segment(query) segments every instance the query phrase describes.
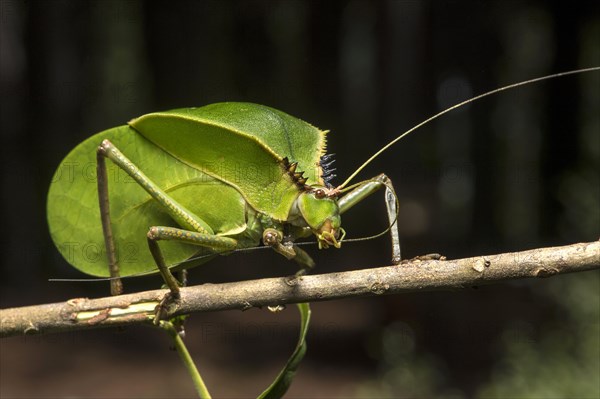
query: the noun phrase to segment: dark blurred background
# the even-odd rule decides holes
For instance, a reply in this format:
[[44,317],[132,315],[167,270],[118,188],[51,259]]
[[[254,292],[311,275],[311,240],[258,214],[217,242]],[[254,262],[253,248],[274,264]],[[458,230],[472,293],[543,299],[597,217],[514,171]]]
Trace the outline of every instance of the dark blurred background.
[[[330,131],[329,150],[337,154],[338,184],[383,144],[433,113],[476,94],[517,81],[576,68],[600,65],[600,20],[598,2],[492,1],[92,1],[0,1],[2,178],[2,242],[1,307],[8,307],[107,295],[107,283],[48,282],[49,278],[84,278],[61,258],[50,240],[45,219],[45,198],[52,174],[64,156],[84,138],[148,112],[227,101],[250,101],[275,107]],[[308,353],[288,397],[600,398],[600,283],[598,271],[537,281],[523,281],[452,292],[421,293],[314,304]],[[363,179],[384,171],[393,179],[401,202],[400,225],[404,258],[435,251],[454,258],[597,240],[600,235],[600,73],[590,73],[537,84],[502,94],[456,111],[409,136],[368,167]],[[0,397],[193,397],[193,386],[163,333],[143,327],[2,340],[0,348]],[[188,322],[188,343],[214,397],[253,397],[268,385],[291,352],[297,332],[296,311],[292,307],[277,315],[261,310],[193,315]],[[220,258],[189,273],[192,284],[289,275],[296,267],[274,253],[261,251]],[[348,244],[339,250],[308,249],[318,262],[318,273],[389,265],[390,247],[387,237],[367,242]],[[377,195],[344,216],[344,227],[352,238],[373,234],[386,227],[382,195]],[[157,288],[161,280],[154,277],[126,281],[127,291]]]

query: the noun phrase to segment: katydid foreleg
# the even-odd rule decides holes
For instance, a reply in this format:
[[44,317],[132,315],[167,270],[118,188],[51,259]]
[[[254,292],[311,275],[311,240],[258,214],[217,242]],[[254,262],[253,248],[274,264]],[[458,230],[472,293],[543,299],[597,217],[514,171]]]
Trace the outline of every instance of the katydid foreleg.
[[392,264],[398,264],[401,260],[401,256],[398,227],[397,226],[397,218],[398,214],[397,205],[397,197],[391,181],[385,174],[381,174],[361,184],[353,190],[349,192],[339,199],[338,203],[340,208],[340,213],[342,214],[363,200],[377,191],[385,187],[385,200],[389,224],[389,228],[392,247]]

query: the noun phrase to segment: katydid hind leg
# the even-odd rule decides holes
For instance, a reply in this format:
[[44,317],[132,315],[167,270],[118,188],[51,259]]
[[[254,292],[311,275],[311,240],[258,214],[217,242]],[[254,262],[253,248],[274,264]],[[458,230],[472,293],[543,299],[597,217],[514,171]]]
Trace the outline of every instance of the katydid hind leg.
[[104,155],[100,149],[97,151],[97,176],[98,194],[101,220],[109,270],[111,295],[120,295],[123,291],[123,286],[120,278],[119,266],[117,260],[111,221],[108,188],[107,170]]
[[177,223],[181,227],[188,230],[208,234],[213,234],[212,228],[204,221],[175,200],[148,177],[130,160],[115,146],[108,140],[104,140],[97,151],[102,154],[113,162],[117,166],[123,170],[151,196],[155,200],[160,204],[163,208]]
[[342,214],[371,195],[385,187],[385,202],[389,224],[389,228],[392,247],[392,264],[398,264],[401,260],[401,255],[399,235],[397,223],[398,210],[397,205],[397,197],[391,180],[385,174],[381,174],[365,182],[343,196],[339,200],[340,213]]
[[178,295],[179,284],[166,265],[164,258],[157,243],[158,240],[175,240],[218,250],[226,251],[236,247],[237,241],[231,238],[217,236],[206,222],[180,204],[158,186],[108,140],[104,140],[98,148],[98,187],[103,226],[105,234],[105,239],[111,272],[111,277],[115,272],[118,277],[118,266],[114,249],[114,239],[111,228],[105,158],[109,158],[116,166],[123,170],[159,203],[163,208],[183,229],[178,229],[170,227],[152,227],[148,235],[148,244],[152,255],[164,279],[174,296]]

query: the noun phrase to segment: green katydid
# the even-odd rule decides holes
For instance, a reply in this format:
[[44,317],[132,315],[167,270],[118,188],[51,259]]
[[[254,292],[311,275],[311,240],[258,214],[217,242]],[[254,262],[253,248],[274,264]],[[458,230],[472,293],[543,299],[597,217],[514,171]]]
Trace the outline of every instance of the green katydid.
[[[97,276],[110,276],[113,295],[121,292],[120,277],[155,272],[161,273],[176,298],[179,287],[170,270],[186,269],[205,262],[219,254],[238,249],[253,247],[262,242],[287,258],[296,260],[304,270],[314,265],[310,256],[294,244],[295,239],[314,235],[320,248],[339,247],[345,238],[340,215],[380,189],[384,189],[392,244],[392,263],[400,262],[400,247],[397,225],[397,198],[390,180],[383,174],[350,186],[350,181],[368,164],[395,143],[418,128],[454,109],[498,92],[538,81],[576,73],[600,70],[596,67],[551,75],[502,87],[464,101],[433,116],[395,138],[366,161],[338,187],[329,185],[332,170],[330,156],[326,154],[326,132],[280,111],[260,105],[245,103],[225,103],[144,115],[123,126],[101,132],[81,143],[64,159],[55,174],[48,196],[48,221],[53,240],[67,261],[83,272]],[[289,385],[306,349],[305,336],[310,316],[308,304],[300,304],[301,332],[296,350],[274,382],[260,397],[281,397]]]
[[[199,252],[209,255],[258,245],[261,241],[289,259],[295,259],[304,268],[312,267],[313,260],[292,242],[297,238],[315,234],[320,248],[339,247],[344,235],[339,215],[382,186],[392,190],[390,181],[382,175],[363,184],[338,200],[339,192],[327,184],[330,161],[325,152],[326,132],[277,110],[257,104],[241,103],[221,103],[207,106],[145,115],[132,121],[128,125],[107,130],[89,138],[74,149],[63,161],[56,173],[48,195],[48,220],[52,237],[65,258],[83,272],[98,276],[125,276],[147,272],[154,259],[170,287],[176,291],[176,285],[166,265],[182,263]],[[394,203],[388,201],[390,224],[395,217]],[[182,264],[186,268],[204,262],[211,257],[206,255],[200,261]],[[97,179],[92,175],[97,157]],[[393,234],[395,247],[399,248],[397,234]],[[107,256],[99,254],[106,244]],[[140,251],[147,244],[151,250]],[[113,287],[113,294],[121,290]]]
[[[365,162],[340,187],[329,186],[330,160],[326,152],[326,132],[280,111],[261,105],[246,103],[223,103],[144,115],[123,126],[101,132],[81,143],[64,159],[55,174],[48,196],[48,220],[52,237],[62,255],[79,270],[95,276],[111,276],[113,294],[121,291],[119,277],[160,271],[173,292],[177,292],[177,284],[167,265],[178,265],[171,269],[185,269],[205,262],[218,254],[258,245],[261,241],[289,259],[294,259],[305,269],[313,266],[312,258],[293,243],[298,238],[315,235],[320,248],[339,247],[345,235],[339,216],[378,190],[384,188],[392,242],[392,262],[400,262],[400,249],[396,219],[396,198],[391,182],[384,174],[348,187],[349,182],[369,163],[401,138],[434,119],[465,104],[504,90],[563,75],[598,70],[596,67],[542,77],[499,88],[460,103],[433,116],[394,139]],[[159,269],[150,267],[154,260]]]

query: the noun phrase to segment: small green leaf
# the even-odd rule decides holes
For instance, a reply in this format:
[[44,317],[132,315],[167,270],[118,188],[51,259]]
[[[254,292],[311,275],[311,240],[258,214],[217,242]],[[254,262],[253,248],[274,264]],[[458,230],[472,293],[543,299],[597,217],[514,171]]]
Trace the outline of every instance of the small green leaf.
[[274,381],[257,399],[273,399],[280,398],[285,394],[292,382],[297,369],[305,354],[307,346],[305,340],[306,334],[308,330],[311,312],[308,302],[297,304],[301,318],[301,322],[299,338],[295,349],[285,366]]

